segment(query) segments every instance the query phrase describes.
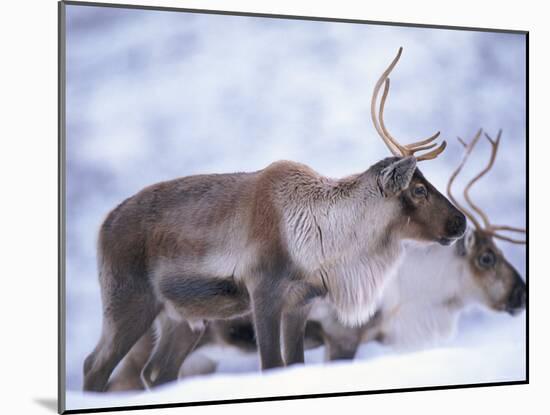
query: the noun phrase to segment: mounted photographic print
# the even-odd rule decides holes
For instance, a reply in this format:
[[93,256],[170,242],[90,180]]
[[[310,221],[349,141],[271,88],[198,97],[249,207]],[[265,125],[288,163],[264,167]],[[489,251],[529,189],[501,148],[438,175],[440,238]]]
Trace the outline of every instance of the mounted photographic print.
[[527,383],[527,76],[528,32],[272,15],[74,2],[59,3],[60,149],[60,413],[363,394],[469,386]]

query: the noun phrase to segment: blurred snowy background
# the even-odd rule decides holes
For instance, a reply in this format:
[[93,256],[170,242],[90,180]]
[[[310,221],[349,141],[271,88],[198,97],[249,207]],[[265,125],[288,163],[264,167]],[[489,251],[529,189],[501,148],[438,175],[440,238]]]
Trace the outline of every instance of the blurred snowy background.
[[[191,174],[258,170],[279,159],[299,161],[328,176],[338,177],[359,172],[389,154],[370,123],[370,98],[375,81],[395,55],[399,46],[404,46],[404,53],[392,76],[392,87],[386,108],[386,123],[394,135],[406,143],[440,130],[450,146],[438,160],[420,164],[426,177],[441,190],[462,154],[455,137],[471,138],[480,126],[494,136],[500,127],[504,131],[499,155],[493,171],[472,193],[496,223],[524,226],[526,218],[526,139],[525,40],[524,35],[214,15],[92,7],[71,5],[67,7],[67,254],[66,263],[67,311],[67,390],[82,389],[82,361],[97,343],[101,326],[100,296],[95,263],[95,249],[98,227],[110,209],[148,184]],[[464,334],[482,325],[500,327],[495,343],[486,343],[477,351],[510,346],[513,352],[501,360],[509,364],[503,373],[492,373],[492,380],[524,379],[525,313],[516,318],[489,315],[471,311],[460,324]],[[482,141],[465,169],[464,179],[471,177],[486,163],[490,148]],[[499,243],[511,262],[525,276],[525,247]],[[476,381],[474,372],[461,377],[461,382]],[[462,339],[471,351],[475,344]],[[457,180],[457,190],[466,181]]]

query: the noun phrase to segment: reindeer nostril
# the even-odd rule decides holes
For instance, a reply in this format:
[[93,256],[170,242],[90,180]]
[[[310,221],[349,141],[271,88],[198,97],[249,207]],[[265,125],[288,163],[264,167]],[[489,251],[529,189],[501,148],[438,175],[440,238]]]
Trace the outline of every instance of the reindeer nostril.
[[521,300],[520,300],[523,307],[525,307],[526,303],[526,291],[522,291],[521,298]]
[[513,289],[511,294],[509,298],[507,307],[509,311],[517,311],[525,308],[526,304],[526,291],[525,286],[523,282],[517,283]]
[[526,303],[526,291],[523,286],[518,288],[517,287],[518,295],[517,293],[518,300],[518,304],[521,308],[525,307]]
[[454,237],[458,237],[462,236],[466,229],[466,221],[465,217],[461,212],[451,218],[447,223],[446,228],[448,235]]

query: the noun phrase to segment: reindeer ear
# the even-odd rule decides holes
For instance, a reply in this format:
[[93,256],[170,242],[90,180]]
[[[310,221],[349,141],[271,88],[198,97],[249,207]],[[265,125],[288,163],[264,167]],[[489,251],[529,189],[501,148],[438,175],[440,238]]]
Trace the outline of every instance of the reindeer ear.
[[413,156],[409,156],[400,159],[386,167],[380,172],[379,181],[380,185],[383,190],[385,195],[393,195],[407,188],[409,185],[414,173],[416,166],[416,158]]
[[456,250],[459,256],[465,256],[470,253],[471,253],[475,245],[476,239],[475,233],[472,229],[468,228],[462,238],[459,239],[456,243]]
[[476,238],[475,233],[473,230],[469,229],[464,237],[464,240],[465,248],[468,253],[471,252],[474,247],[476,242]]

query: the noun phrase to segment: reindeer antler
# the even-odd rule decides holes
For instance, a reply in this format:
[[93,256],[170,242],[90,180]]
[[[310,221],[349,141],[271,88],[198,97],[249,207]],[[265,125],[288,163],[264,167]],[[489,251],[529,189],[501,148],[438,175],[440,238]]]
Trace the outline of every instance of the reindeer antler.
[[457,168],[453,172],[450,177],[447,186],[447,194],[449,198],[455,206],[459,209],[467,216],[477,229],[482,229],[479,223],[473,214],[464,207],[458,203],[452,194],[451,187],[455,179],[458,175],[462,169],[470,155],[473,149],[479,140],[482,133],[482,129],[480,128],[472,140],[468,143],[467,143],[459,137],[457,137],[458,141],[465,147],[464,155],[460,163]]
[[464,197],[468,204],[481,218],[484,224],[484,232],[491,235],[495,238],[518,244],[525,244],[526,240],[520,240],[499,234],[498,231],[507,231],[526,234],[526,229],[504,225],[492,225],[489,220],[488,215],[479,207],[473,203],[469,194],[471,187],[480,179],[488,173],[494,164],[499,147],[502,131],[500,129],[495,140],[494,140],[486,133],[484,134],[491,146],[491,155],[487,166],[468,183],[464,190]]
[[[388,77],[400,58],[403,48],[400,47],[398,53],[394,59],[378,80],[375,85],[371,102],[371,116],[375,127],[378,133],[393,155],[401,157],[414,155],[417,152],[430,149],[436,146],[436,143],[431,143],[439,137],[440,132],[437,132],[429,138],[415,142],[406,145],[402,145],[390,134],[385,125],[383,116],[384,112],[384,108],[389,90],[390,86],[390,80]],[[446,141],[443,141],[438,147],[429,152],[416,157],[418,161],[428,160],[433,159],[443,152],[446,146]],[[380,103],[378,119],[376,116],[376,103],[380,89],[384,83],[384,89]]]
[[462,139],[458,138],[462,145],[466,148],[463,160],[458,167],[452,174],[447,187],[447,193],[452,202],[468,217],[479,231],[499,239],[518,244],[525,244],[526,240],[520,240],[499,234],[498,231],[507,231],[519,233],[526,233],[526,229],[503,225],[491,225],[487,214],[480,208],[472,202],[469,192],[472,186],[480,179],[488,173],[494,164],[498,150],[502,133],[502,129],[498,131],[497,139],[493,140],[487,133],[484,134],[491,145],[491,154],[490,159],[486,167],[471,180],[469,181],[464,190],[464,197],[469,207],[480,216],[483,222],[483,226],[475,219],[474,215],[463,207],[459,205],[450,192],[450,188],[452,183],[462,168],[481,135],[482,130],[480,129],[470,144],[466,144]]
[[469,195],[469,192],[472,186],[480,179],[488,173],[493,166],[496,158],[500,141],[502,130],[499,130],[496,140],[492,140],[486,132],[485,136],[491,145],[491,154],[489,162],[486,167],[471,180],[468,183],[465,188],[463,193],[465,199],[468,204],[481,218],[484,224],[485,228],[489,228],[490,224],[488,217],[478,206],[473,203]]

